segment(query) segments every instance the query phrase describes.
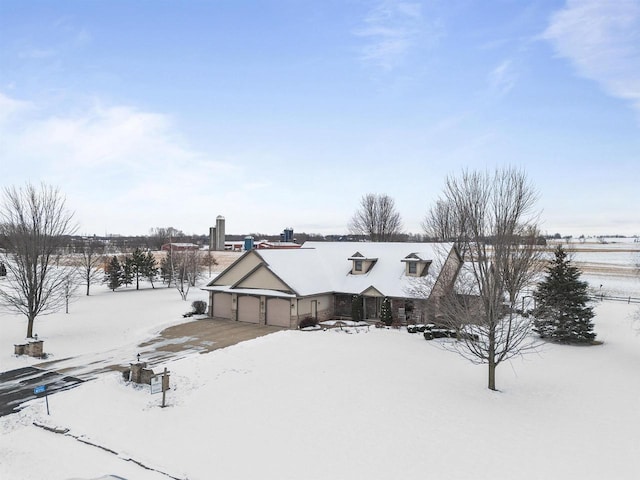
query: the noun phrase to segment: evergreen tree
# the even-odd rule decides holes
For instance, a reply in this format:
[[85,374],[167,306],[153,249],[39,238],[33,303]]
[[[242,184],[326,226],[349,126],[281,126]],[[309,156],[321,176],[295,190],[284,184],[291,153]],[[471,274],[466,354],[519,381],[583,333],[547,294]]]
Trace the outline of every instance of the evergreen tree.
[[133,262],[132,258],[127,256],[122,264],[122,270],[121,281],[125,286],[129,286],[133,282],[134,274],[134,269]]
[[354,322],[358,322],[362,321],[364,316],[363,303],[362,297],[359,295],[352,295],[352,319]]
[[122,285],[122,266],[115,255],[105,267],[105,283],[107,283],[109,288],[113,291],[117,288]]
[[547,269],[547,277],[539,284],[534,296],[536,303],[536,307],[533,312],[534,320],[534,331],[542,337],[561,342],[580,343],[592,341],[596,335],[593,331],[594,326],[591,320],[594,316],[592,307],[588,306],[589,298],[586,282],[579,280],[581,273],[579,269],[572,264],[564,249],[559,245],[555,251],[555,257]]
[[389,326],[393,323],[391,308],[391,304],[389,298],[385,297],[383,300],[381,307],[381,320],[385,325]]
[[155,288],[153,281],[158,272],[158,268],[156,258],[150,250],[145,257],[144,268],[144,276],[146,276],[150,282],[153,288]]
[[139,290],[139,280],[142,275],[142,277],[146,276],[146,272],[147,256],[137,247],[132,254],[130,263],[132,276],[135,280],[136,284],[136,290]]

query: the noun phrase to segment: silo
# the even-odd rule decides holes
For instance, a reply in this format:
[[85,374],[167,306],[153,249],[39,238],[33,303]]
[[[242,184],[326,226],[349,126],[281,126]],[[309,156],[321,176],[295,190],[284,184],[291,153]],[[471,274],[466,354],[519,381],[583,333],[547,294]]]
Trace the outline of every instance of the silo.
[[209,232],[209,250],[213,251],[217,250],[216,245],[216,228],[214,227],[210,227]]
[[220,251],[224,251],[225,247],[225,237],[226,239],[225,230],[225,218],[219,214],[216,219],[215,238],[216,236],[215,246],[215,250]]
[[293,228],[285,228],[283,234],[284,232],[284,242],[293,242]]

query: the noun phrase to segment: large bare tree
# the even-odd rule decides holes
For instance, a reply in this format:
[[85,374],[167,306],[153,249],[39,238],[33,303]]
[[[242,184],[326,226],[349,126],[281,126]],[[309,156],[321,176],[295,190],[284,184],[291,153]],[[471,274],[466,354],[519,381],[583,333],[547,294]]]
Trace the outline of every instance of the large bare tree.
[[442,321],[461,331],[456,347],[460,354],[473,361],[488,364],[488,388],[496,391],[496,368],[501,362],[520,354],[533,347],[530,334],[531,324],[528,319],[516,313],[517,303],[522,290],[531,284],[542,269],[541,252],[534,243],[537,236],[537,213],[534,209],[537,195],[524,172],[513,168],[505,168],[490,172],[463,171],[460,177],[448,176],[442,196],[427,215],[423,224],[427,234],[437,239],[455,241],[465,263],[457,282],[456,290],[442,297],[439,308]]
[[0,240],[4,250],[5,264],[8,271],[8,285],[0,291],[0,301],[11,310],[24,314],[27,318],[27,337],[32,337],[34,321],[37,316],[55,311],[62,307],[66,300],[65,287],[70,273],[68,268],[54,265],[55,258],[67,237],[74,233],[73,214],[67,210],[64,197],[57,188],[43,184],[38,187],[28,183],[23,188],[9,187],[5,188],[3,202],[0,208]]
[[396,210],[394,199],[385,194],[378,194],[370,193],[363,196],[360,201],[360,206],[351,219],[348,226],[350,233],[368,237],[371,241],[378,242],[389,242],[394,240],[397,235],[401,233],[402,225],[401,215]]

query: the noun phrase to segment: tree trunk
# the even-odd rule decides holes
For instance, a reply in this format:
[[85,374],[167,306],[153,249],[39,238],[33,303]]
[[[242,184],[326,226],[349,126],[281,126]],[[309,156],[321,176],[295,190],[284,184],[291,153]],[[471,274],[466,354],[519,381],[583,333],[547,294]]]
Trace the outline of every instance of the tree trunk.
[[27,334],[27,338],[32,338],[33,336],[33,329],[34,321],[35,317],[28,317],[28,323]]
[[491,390],[495,391],[497,390],[495,384],[495,376],[496,366],[495,362],[490,360],[489,362],[488,369],[488,388]]
[[491,390],[496,391],[495,375],[497,366],[495,362],[495,328],[493,327],[489,329],[489,333],[488,364],[488,388]]

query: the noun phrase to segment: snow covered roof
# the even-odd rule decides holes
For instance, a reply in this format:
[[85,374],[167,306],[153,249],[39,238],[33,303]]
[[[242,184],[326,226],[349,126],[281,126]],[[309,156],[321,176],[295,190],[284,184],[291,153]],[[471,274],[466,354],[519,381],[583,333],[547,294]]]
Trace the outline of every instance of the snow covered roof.
[[[253,253],[259,256],[273,273],[289,286],[299,296],[306,296],[324,293],[360,294],[368,289],[373,288],[385,296],[396,297],[412,297],[413,286],[416,281],[431,285],[435,283],[445,259],[454,246],[450,243],[396,243],[340,242],[305,242],[300,249],[286,250],[254,250]],[[405,262],[413,259],[420,261],[433,261],[427,273],[427,281],[406,275]],[[352,274],[353,259],[375,260],[375,265],[366,272],[359,274]],[[206,288],[219,290],[221,286]],[[422,285],[421,294],[425,293]]]

